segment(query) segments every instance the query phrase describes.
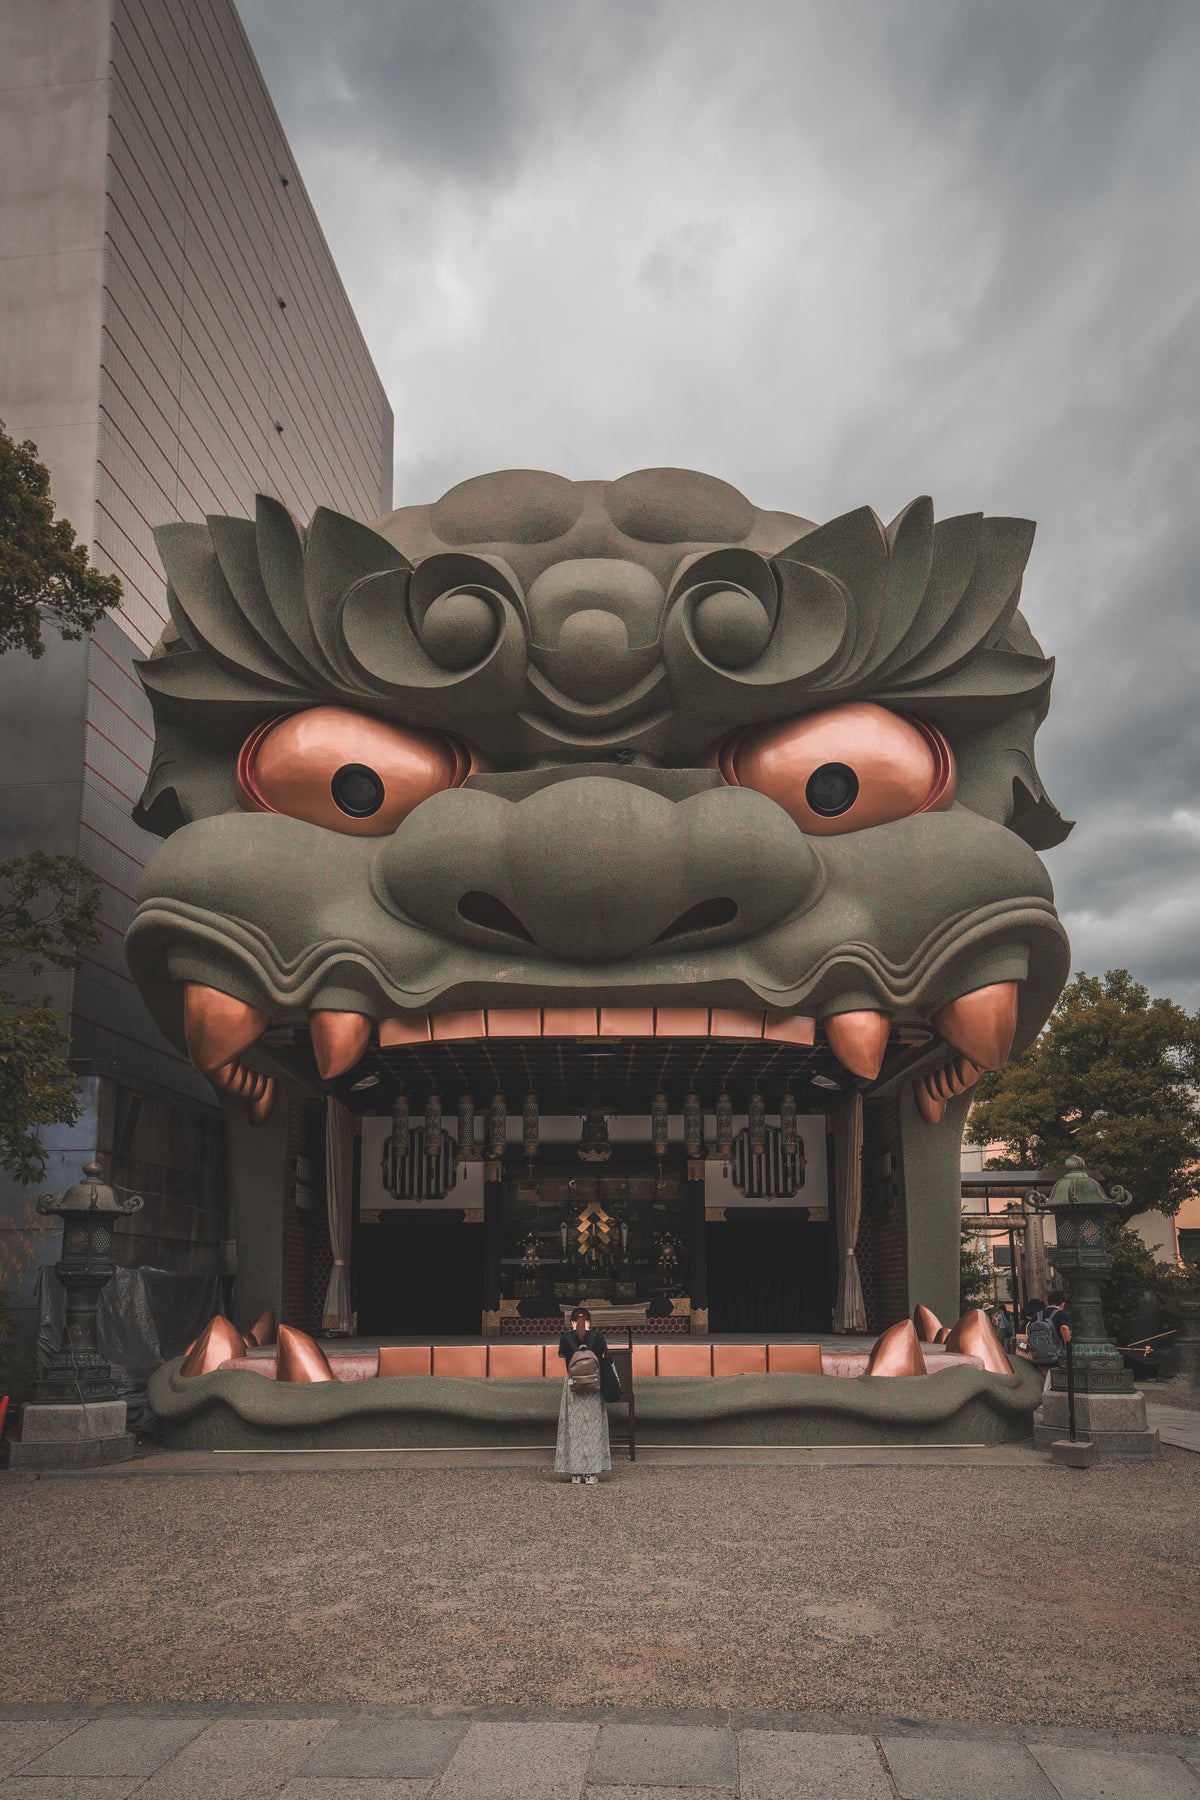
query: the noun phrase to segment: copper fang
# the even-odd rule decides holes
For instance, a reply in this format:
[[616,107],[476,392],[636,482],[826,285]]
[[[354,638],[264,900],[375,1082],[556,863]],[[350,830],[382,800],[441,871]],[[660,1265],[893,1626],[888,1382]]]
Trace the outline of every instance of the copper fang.
[[279,1325],[276,1361],[276,1380],[287,1383],[317,1383],[335,1379],[328,1360],[320,1346],[309,1336],[294,1327]]
[[891,1016],[885,1012],[865,1010],[828,1015],[823,1022],[825,1034],[831,1048],[838,1059],[849,1071],[865,1079],[873,1080],[881,1069],[891,1027]]
[[372,1021],[367,1015],[351,1012],[318,1010],[311,1013],[309,1019],[310,1036],[318,1072],[323,1080],[332,1080],[352,1068],[361,1058],[370,1040]]
[[272,1344],[276,1341],[277,1331],[276,1317],[273,1308],[268,1307],[260,1315],[245,1335],[248,1344],[260,1347]]
[[931,1309],[919,1303],[914,1310],[913,1323],[919,1341],[923,1343],[933,1343],[937,1341],[938,1333],[944,1329],[939,1318]]
[[245,1341],[232,1322],[222,1315],[216,1315],[188,1349],[179,1370],[180,1375],[190,1377],[208,1374],[216,1370],[223,1362],[243,1356],[246,1348]]
[[965,1056],[980,1070],[996,1071],[1003,1067],[1010,1051],[1017,1024],[1018,984],[1014,980],[986,986],[960,996],[935,1012],[931,1022],[946,1041]]
[[214,988],[194,983],[184,985],[184,1025],[187,1048],[194,1067],[206,1075],[231,1062],[257,1042],[269,1022],[268,1014]]
[[973,1309],[962,1316],[951,1329],[945,1341],[945,1350],[979,1357],[988,1372],[1012,1376],[1012,1365],[988,1316],[982,1309]]
[[870,1354],[865,1374],[869,1376],[888,1377],[923,1376],[927,1371],[916,1329],[912,1321],[905,1319],[887,1329],[877,1340]]

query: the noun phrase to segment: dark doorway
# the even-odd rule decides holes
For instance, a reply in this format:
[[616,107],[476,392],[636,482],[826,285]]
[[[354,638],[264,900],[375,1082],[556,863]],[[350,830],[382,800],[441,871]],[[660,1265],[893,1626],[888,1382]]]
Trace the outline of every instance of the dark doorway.
[[715,1333],[824,1332],[830,1330],[832,1299],[829,1224],[782,1218],[741,1220],[731,1215],[725,1222],[706,1225],[710,1330]]
[[476,1336],[480,1334],[483,1290],[483,1230],[478,1224],[464,1224],[460,1217],[384,1211],[379,1225],[360,1226],[357,1239],[355,1290],[359,1333],[365,1336]]

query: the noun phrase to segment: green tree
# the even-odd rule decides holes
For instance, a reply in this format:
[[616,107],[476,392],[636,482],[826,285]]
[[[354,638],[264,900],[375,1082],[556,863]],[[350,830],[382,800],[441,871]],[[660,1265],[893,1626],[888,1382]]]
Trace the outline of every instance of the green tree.
[[1120,1184],[1134,1197],[1124,1216],[1155,1209],[1174,1216],[1183,1201],[1200,1193],[1200,1113],[1197,1082],[1200,1075],[1200,1019],[1166,998],[1155,998],[1125,970],[1109,970],[1102,979],[1080,972],[1064,991],[1040,1037],[1000,1073],[981,1077],[967,1127],[967,1137],[976,1144],[1002,1143],[1005,1151],[988,1166],[1057,1168],[1074,1153],[1108,1185]]
[[78,639],[93,630],[105,613],[120,602],[121,588],[118,578],[102,574],[89,563],[87,551],[66,519],[55,517],[48,470],[39,460],[33,442],[15,442],[0,425],[0,652],[21,647],[36,659],[45,653],[42,625],[48,621],[65,639]]
[[964,1233],[960,1246],[960,1314],[975,1308],[991,1305],[995,1298],[995,1288],[992,1259],[989,1251]]
[[[65,1059],[68,1041],[61,1015],[46,994],[19,997],[12,990],[0,987],[0,1166],[23,1182],[34,1182],[42,1173],[45,1157],[40,1133],[46,1125],[72,1122],[79,1114],[78,1088]],[[60,969],[76,968],[81,951],[98,941],[99,882],[80,860],[38,852],[0,863],[0,970],[37,976],[48,964]]]

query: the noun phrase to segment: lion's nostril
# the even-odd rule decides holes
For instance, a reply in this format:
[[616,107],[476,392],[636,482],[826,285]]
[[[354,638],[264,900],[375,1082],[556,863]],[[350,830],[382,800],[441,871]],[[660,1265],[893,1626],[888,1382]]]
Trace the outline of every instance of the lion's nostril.
[[511,936],[531,944],[536,942],[513,912],[497,897],[484,891],[468,891],[458,901],[458,911],[461,918],[468,923]]
[[738,910],[736,903],[728,897],[714,897],[698,903],[679,916],[656,940],[660,943],[683,935],[714,928],[732,923],[736,919]]

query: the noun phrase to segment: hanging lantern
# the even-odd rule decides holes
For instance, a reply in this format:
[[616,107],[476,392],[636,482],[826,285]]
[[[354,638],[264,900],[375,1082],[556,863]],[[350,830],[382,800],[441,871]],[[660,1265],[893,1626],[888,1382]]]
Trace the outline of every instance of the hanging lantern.
[[685,1098],[683,1116],[685,1145],[687,1158],[694,1160],[704,1158],[703,1110],[699,1095],[690,1092]]
[[497,1093],[490,1102],[488,1116],[488,1157],[494,1160],[503,1158],[505,1150],[507,1134],[507,1105],[504,1095]]
[[748,1144],[751,1155],[760,1156],[766,1152],[766,1130],[765,1105],[762,1097],[756,1090],[750,1097],[748,1111]]
[[798,1152],[799,1143],[797,1119],[797,1103],[794,1094],[789,1090],[781,1094],[779,1115],[780,1123],[780,1151],[785,1158],[795,1158]]
[[401,1091],[395,1098],[392,1109],[391,1130],[391,1154],[394,1166],[398,1166],[409,1155],[409,1108],[407,1096]]
[[733,1111],[731,1098],[727,1092],[722,1092],[717,1098],[715,1128],[716,1136],[716,1150],[718,1157],[727,1162],[731,1159],[733,1152]]
[[655,1155],[660,1158],[664,1157],[668,1147],[669,1125],[669,1114],[667,1097],[663,1092],[655,1093],[652,1101],[651,1122],[651,1137]]
[[473,1159],[475,1155],[475,1104],[472,1096],[466,1095],[459,1098],[457,1108],[457,1144],[458,1156],[463,1159]]
[[522,1113],[523,1147],[526,1158],[532,1161],[538,1155],[539,1139],[539,1113],[537,1094],[530,1093],[525,1096]]
[[440,1156],[442,1151],[442,1109],[440,1097],[432,1094],[427,1100],[425,1108],[424,1123],[425,1153],[429,1158],[434,1159]]
[[603,1162],[609,1160],[612,1154],[612,1148],[609,1138],[607,1118],[598,1100],[593,1098],[588,1105],[583,1121],[577,1154],[580,1160],[591,1162]]

